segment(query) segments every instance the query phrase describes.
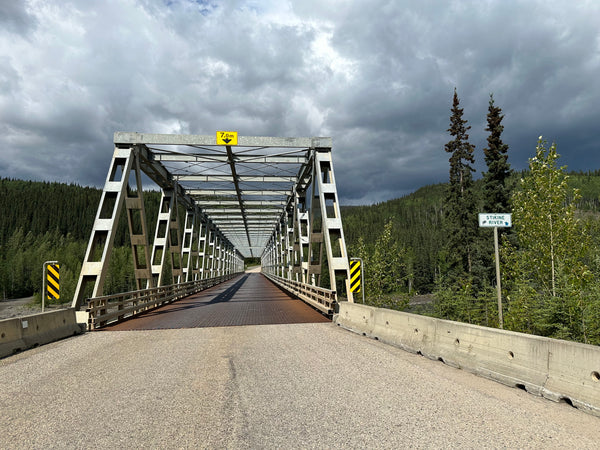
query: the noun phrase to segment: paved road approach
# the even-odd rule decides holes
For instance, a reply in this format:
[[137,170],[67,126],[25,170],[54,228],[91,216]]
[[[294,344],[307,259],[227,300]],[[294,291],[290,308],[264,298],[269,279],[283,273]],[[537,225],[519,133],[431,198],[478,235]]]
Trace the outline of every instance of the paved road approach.
[[537,448],[600,449],[600,419],[575,409],[513,389],[341,329],[330,322],[93,332],[37,348],[0,360],[0,448],[230,448],[234,449],[281,448]]

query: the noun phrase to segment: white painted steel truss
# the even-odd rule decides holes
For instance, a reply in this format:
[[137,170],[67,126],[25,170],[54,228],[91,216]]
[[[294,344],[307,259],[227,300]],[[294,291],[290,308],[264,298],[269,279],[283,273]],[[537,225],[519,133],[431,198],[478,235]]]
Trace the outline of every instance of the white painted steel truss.
[[[261,257],[263,270],[270,275],[316,286],[321,284],[321,268],[327,265],[330,289],[335,295],[341,282],[350,301],[352,297],[348,287],[349,269],[331,157],[332,138],[314,137],[310,138],[238,137],[238,146],[217,145],[216,136],[147,134],[117,132],[114,136],[115,149],[72,305],[79,309],[86,297],[101,297],[121,208],[126,207],[137,289],[145,289],[169,284],[163,279],[166,258],[169,254],[173,284],[222,276],[242,271],[245,257]],[[143,198],[142,172],[163,191],[153,242],[150,244]],[[323,261],[323,243],[327,260]]]

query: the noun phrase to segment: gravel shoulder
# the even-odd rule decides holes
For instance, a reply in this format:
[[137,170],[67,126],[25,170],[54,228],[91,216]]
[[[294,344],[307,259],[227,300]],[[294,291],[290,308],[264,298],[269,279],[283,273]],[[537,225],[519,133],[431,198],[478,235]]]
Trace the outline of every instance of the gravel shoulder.
[[[34,296],[30,297],[15,299],[0,300],[0,320],[36,314],[41,312],[41,305],[34,303]],[[59,305],[46,305],[45,309],[48,311],[70,307],[70,303],[66,303]]]

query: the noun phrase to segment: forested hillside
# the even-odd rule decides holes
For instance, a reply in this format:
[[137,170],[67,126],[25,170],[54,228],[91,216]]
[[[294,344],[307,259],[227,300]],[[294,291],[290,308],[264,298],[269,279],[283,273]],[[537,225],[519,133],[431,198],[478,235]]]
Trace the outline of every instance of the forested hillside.
[[0,241],[0,245],[7,242],[11,235],[18,229],[23,229],[26,234],[31,233],[36,236],[51,231],[57,231],[61,236],[69,234],[75,239],[87,239],[94,220],[95,210],[100,199],[101,191],[97,189],[57,183],[36,182],[4,179],[0,179]]
[[[41,290],[42,264],[49,259],[60,261],[61,301],[71,301],[102,191],[98,189],[67,184],[0,179],[0,298],[17,298],[38,295]],[[127,224],[123,214],[115,240],[115,249],[111,263],[111,273],[104,288],[107,293],[123,292],[134,288],[130,248],[127,236]],[[146,209],[152,231],[155,225],[160,197],[158,192],[149,192],[145,197]]]
[[[419,293],[432,293],[435,287],[436,274],[439,274],[440,254],[444,246],[444,234],[442,225],[444,196],[447,183],[442,183],[423,187],[404,197],[368,206],[350,206],[342,207],[342,214],[345,237],[350,257],[359,256],[359,241],[361,237],[368,253],[373,253],[378,239],[380,239],[386,223],[392,222],[392,243],[409,252],[412,266],[411,274],[405,273],[403,277],[412,276],[412,291]],[[576,172],[569,174],[569,186],[579,190],[581,197],[576,203],[578,216],[587,222],[589,227],[596,227],[596,219],[600,220],[600,171],[586,173]],[[513,185],[524,174],[520,172],[512,176]],[[481,179],[475,182],[476,190],[481,188]],[[408,279],[401,281],[408,289]],[[600,235],[595,242],[600,248]]]
[[[383,233],[385,225],[391,221],[392,227],[392,244],[397,244],[400,250],[408,251],[412,266],[412,281],[414,290],[424,293],[433,291],[438,255],[443,245],[442,226],[442,207],[445,184],[437,184],[424,187],[404,197],[368,206],[341,207],[342,216],[345,236],[347,243],[349,255],[358,257],[361,251],[359,248],[361,239],[368,253],[374,252],[377,241]],[[408,285],[408,279],[403,283]],[[372,269],[367,267],[367,272]]]

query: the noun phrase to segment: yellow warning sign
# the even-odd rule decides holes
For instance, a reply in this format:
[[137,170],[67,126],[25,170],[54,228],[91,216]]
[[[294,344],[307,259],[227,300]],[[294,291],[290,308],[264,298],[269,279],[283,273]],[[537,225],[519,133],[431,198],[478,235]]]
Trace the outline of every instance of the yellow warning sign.
[[238,133],[233,131],[216,131],[216,141],[217,145],[227,145],[234,146],[238,145]]
[[353,293],[357,292],[361,292],[361,283],[362,279],[361,270],[361,260],[350,260],[350,276],[351,280],[350,283],[351,287],[350,289]]
[[46,285],[47,293],[47,300],[58,300],[60,297],[59,278],[60,280],[59,269],[59,264],[49,264],[47,267],[47,287]]

